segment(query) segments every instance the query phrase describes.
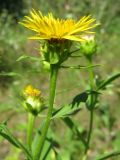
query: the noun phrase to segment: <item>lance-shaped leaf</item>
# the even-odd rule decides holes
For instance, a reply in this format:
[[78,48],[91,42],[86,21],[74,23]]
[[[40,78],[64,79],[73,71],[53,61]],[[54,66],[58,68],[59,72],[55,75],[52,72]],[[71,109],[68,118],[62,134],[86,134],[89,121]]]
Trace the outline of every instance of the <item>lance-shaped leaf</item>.
[[61,154],[56,153],[56,160],[62,160],[62,159],[60,155]]
[[36,57],[25,55],[23,55],[19,57],[16,61],[20,61],[28,59],[34,61],[42,61],[37,57]]
[[87,69],[100,66],[101,65],[97,64],[95,65],[83,66],[82,65],[72,66],[65,66],[61,65],[60,67],[66,69]]
[[84,102],[85,103],[88,97],[88,93],[86,92],[82,92],[84,93],[81,93],[76,96],[75,97],[71,103],[64,106],[53,112],[53,114],[52,118],[58,118],[69,117],[67,116],[72,115],[78,112],[82,107],[80,104],[82,102]]
[[[58,142],[57,141],[56,139],[55,141],[55,137],[53,131],[49,128],[45,141],[45,142],[41,156],[40,160],[50,160],[51,158],[52,153],[54,152],[55,148],[59,146]],[[36,149],[36,145],[37,145],[41,136],[41,133],[45,123],[45,122],[44,120],[37,131],[32,144],[32,153],[34,153]],[[54,140],[53,138],[54,136]]]
[[1,123],[3,124],[0,124],[0,135],[10,142],[11,144],[18,148],[22,149],[27,155],[30,159],[31,160],[31,155],[27,147],[20,142],[14,135],[10,132],[5,123]]
[[11,77],[20,76],[18,77],[22,76],[18,73],[14,72],[2,72],[1,71],[0,76],[7,76]]
[[[115,151],[117,152],[109,153],[101,157],[94,159],[97,160],[110,160],[108,159],[113,158],[119,156],[120,156],[120,151]],[[120,158],[119,157],[119,159],[120,159]]]
[[76,124],[77,123],[73,123],[75,122],[71,119],[73,118],[67,117],[62,119],[64,122],[70,129],[77,137],[83,144],[85,147],[87,145],[85,140],[83,136],[83,133],[80,132]]
[[97,90],[104,89],[106,89],[104,88],[115,80],[120,77],[120,73],[116,73],[118,74],[113,75],[107,79],[100,83]]

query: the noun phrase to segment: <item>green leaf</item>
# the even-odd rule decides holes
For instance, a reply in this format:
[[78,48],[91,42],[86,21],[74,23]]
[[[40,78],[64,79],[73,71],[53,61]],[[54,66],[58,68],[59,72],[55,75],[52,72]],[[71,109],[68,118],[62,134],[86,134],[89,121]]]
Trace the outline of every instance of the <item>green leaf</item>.
[[117,152],[109,153],[99,158],[94,159],[96,160],[104,160],[108,159],[109,160],[110,158],[120,156],[120,151],[115,151]]
[[19,141],[18,140],[14,135],[10,132],[5,123],[1,123],[3,124],[0,124],[0,135],[10,142],[11,144],[18,148],[22,149],[27,155],[31,160],[31,155],[29,151],[25,145],[24,145]]
[[79,94],[76,96],[75,97],[73,100],[71,104],[68,104],[64,106],[53,112],[53,117],[51,118],[58,118],[69,117],[67,116],[72,115],[78,112],[81,108],[80,103],[82,102],[86,102],[86,101],[88,97],[88,93],[86,92],[82,92],[84,93]]
[[0,132],[0,135],[6,139],[12,144],[16,147],[19,148],[20,148],[19,144],[17,143],[16,142],[13,138],[14,137],[10,137],[4,133]]
[[[58,145],[57,141],[53,140],[53,134],[52,130],[49,129],[47,135],[46,140],[45,138],[45,143],[43,148],[40,160],[50,160],[51,158],[52,153],[53,155],[54,149],[53,148],[57,146],[58,146]],[[38,129],[32,144],[32,150],[33,154],[36,149],[36,146],[41,136],[41,132],[43,125],[44,127],[44,122],[43,122],[39,129]]]
[[[13,147],[10,147],[9,152],[5,158],[4,160],[18,160],[21,154],[21,150],[17,148]],[[24,160],[25,160],[25,159],[24,158]]]
[[56,156],[56,160],[62,160],[61,156],[57,153]]
[[76,107],[75,105],[73,109],[72,105],[68,105],[70,104],[66,105],[62,107],[53,113],[53,117],[51,118],[59,118],[68,117],[70,115],[77,113],[81,108],[81,106],[78,107],[76,104]]
[[92,90],[89,90],[87,91],[89,95],[92,95],[92,99],[91,100],[91,96],[89,96],[86,103],[86,107],[89,111],[93,110],[93,108],[97,107],[95,106],[98,101],[97,98],[98,100],[98,95],[101,94],[100,92]]
[[76,135],[81,142],[82,142],[85,147],[86,145],[86,141],[84,139],[82,134],[79,130],[77,126],[72,119],[73,118],[67,117],[65,118],[63,118],[64,123],[69,127],[74,134],[76,134]]
[[60,67],[66,69],[87,69],[99,66],[101,65],[97,64],[95,65],[83,66],[80,65],[76,66],[65,66],[61,65]]
[[114,75],[105,80],[99,85],[97,90],[103,89],[109,84],[115,80],[120,77],[120,73],[118,73]]
[[0,135],[4,137],[6,139],[16,147],[20,148],[20,147],[13,135],[12,135],[8,129],[5,124],[1,124],[0,127]]
[[17,76],[22,76],[18,73],[14,72],[2,72],[1,71],[0,76],[8,76],[12,77]]
[[50,141],[45,141],[44,148],[43,146],[42,154],[40,160],[47,160],[51,159],[51,153],[52,147],[52,143],[48,142]]
[[88,92],[84,92],[82,93],[81,93],[77,95],[73,98],[72,105],[73,107],[76,103],[77,105],[77,106],[82,102],[86,102],[89,94]]
[[39,57],[35,57],[26,55],[23,55],[19,57],[16,61],[21,61],[27,59],[34,61],[40,61]]

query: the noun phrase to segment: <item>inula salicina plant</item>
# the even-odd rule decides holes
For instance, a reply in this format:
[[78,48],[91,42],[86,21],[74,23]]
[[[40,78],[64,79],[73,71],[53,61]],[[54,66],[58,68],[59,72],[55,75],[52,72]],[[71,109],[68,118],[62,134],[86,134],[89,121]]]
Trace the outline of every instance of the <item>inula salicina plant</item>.
[[[79,155],[78,159],[85,160],[89,160],[89,151],[91,147],[91,143],[92,139],[91,136],[93,132],[94,112],[97,108],[97,104],[99,101],[99,96],[104,88],[114,80],[120,77],[120,72],[98,83],[96,83],[94,72],[94,67],[101,66],[93,63],[93,57],[96,53],[97,49],[97,45],[95,39],[95,32],[92,31],[92,29],[99,25],[90,15],[83,17],[77,21],[72,19],[64,19],[54,18],[53,14],[49,13],[47,16],[43,16],[41,12],[33,10],[30,12],[30,16],[25,16],[23,21],[20,24],[36,33],[35,35],[30,37],[30,39],[38,40],[40,44],[41,64],[46,67],[43,67],[48,69],[50,74],[49,87],[49,98],[48,96],[49,101],[47,106],[46,100],[42,95],[41,91],[35,88],[31,85],[26,86],[22,93],[21,104],[24,108],[28,116],[27,129],[27,134],[26,132],[27,139],[25,143],[22,142],[17,139],[8,128],[6,122],[0,124],[0,135],[7,139],[11,144],[20,149],[24,152],[26,160],[67,160],[62,157],[62,146],[59,145],[59,141],[55,137],[49,138],[48,130],[52,133],[52,129],[50,126],[53,120],[60,119],[67,125],[76,136],[78,141],[81,141],[83,150]],[[61,68],[76,69],[78,70],[83,69],[87,69],[89,72],[89,87],[86,83],[87,88],[84,92],[77,94],[69,104],[62,106],[58,108],[54,103],[55,99],[56,84],[58,75]],[[89,126],[87,133],[85,136],[81,132],[76,124],[72,118],[72,115],[79,112],[81,109],[81,103],[85,105],[90,115]],[[84,66],[79,65],[73,66],[69,66],[63,64],[69,59],[69,57],[74,58],[78,58],[82,56],[87,60],[88,64]],[[116,152],[110,153],[106,155],[96,156],[93,160],[101,160],[108,159],[114,156],[118,156],[120,152]],[[39,120],[40,114],[44,117],[42,123],[40,120],[39,128],[35,128],[35,123],[37,116]],[[68,144],[69,146],[72,144]]]

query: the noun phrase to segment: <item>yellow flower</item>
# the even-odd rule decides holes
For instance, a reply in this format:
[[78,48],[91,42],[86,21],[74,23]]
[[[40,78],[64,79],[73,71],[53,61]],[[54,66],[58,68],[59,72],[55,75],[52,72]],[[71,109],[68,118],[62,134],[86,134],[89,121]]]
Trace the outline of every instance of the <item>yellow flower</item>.
[[25,87],[24,91],[25,95],[33,97],[37,97],[40,96],[41,92],[41,91],[35,88],[34,88],[30,85],[29,85]]
[[92,34],[95,32],[91,32],[91,29],[97,26],[98,24],[95,23],[95,19],[91,18],[91,16],[90,15],[86,16],[84,16],[80,19],[77,21],[76,21],[72,19],[64,19],[54,18],[53,14],[51,13],[50,12],[47,16],[43,16],[41,12],[40,11],[36,12],[37,11],[33,10],[30,12],[30,16],[25,16],[25,19],[21,22],[20,23],[27,28],[37,33],[35,36],[30,37],[30,39],[34,39],[45,40],[56,42],[67,40],[78,41],[84,41],[84,36],[87,34]]

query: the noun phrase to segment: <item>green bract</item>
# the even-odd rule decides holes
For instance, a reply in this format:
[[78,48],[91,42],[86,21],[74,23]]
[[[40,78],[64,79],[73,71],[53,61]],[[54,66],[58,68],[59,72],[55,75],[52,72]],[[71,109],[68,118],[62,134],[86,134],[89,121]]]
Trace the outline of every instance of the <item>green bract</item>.
[[29,112],[30,112],[34,115],[36,115],[43,109],[44,105],[43,99],[42,99],[39,97],[28,97],[28,98],[24,100],[23,105],[25,109]]
[[29,86],[26,86],[23,92],[23,100],[24,98],[23,103],[23,105],[26,110],[34,115],[36,115],[43,109],[44,105],[44,101],[42,96],[41,95],[41,91],[35,88],[31,85],[27,85]]
[[86,39],[86,41],[81,42],[80,49],[83,54],[87,57],[89,58],[90,57],[94,54],[96,53],[97,49],[97,45],[95,39],[93,38],[95,37]]
[[50,41],[49,43],[49,41],[44,43],[41,49],[43,60],[46,61],[51,64],[60,64],[64,62],[66,60],[67,60],[70,54],[69,55],[70,51],[69,53],[72,43],[71,41],[66,40],[61,42],[60,43],[56,41],[57,42],[52,41],[54,42]]

